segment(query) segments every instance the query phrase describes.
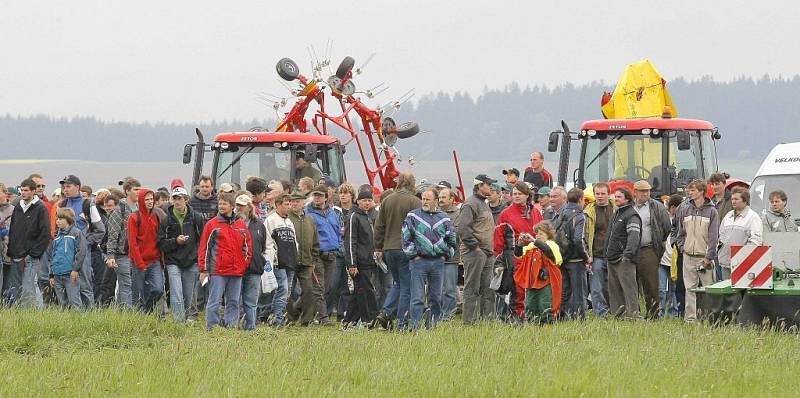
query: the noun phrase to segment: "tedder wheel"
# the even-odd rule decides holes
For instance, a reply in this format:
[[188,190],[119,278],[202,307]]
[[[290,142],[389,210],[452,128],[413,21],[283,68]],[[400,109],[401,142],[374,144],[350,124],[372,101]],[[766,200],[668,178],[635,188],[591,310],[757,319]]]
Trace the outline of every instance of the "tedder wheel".
[[284,58],[279,60],[276,66],[277,74],[283,79],[287,81],[292,81],[296,79],[299,75],[299,67],[294,61],[289,58]]
[[338,67],[336,72],[336,76],[341,79],[344,79],[349,71],[351,71],[354,66],[355,60],[351,56],[346,56],[341,62]]
[[399,138],[404,139],[412,137],[416,135],[419,131],[419,127],[418,123],[414,122],[406,122],[399,125],[396,129],[396,133]]

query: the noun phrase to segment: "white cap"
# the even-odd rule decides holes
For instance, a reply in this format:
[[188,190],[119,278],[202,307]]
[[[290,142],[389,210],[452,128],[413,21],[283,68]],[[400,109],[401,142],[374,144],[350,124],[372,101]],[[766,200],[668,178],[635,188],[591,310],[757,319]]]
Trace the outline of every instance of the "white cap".
[[178,186],[173,189],[171,195],[172,197],[179,196],[189,197],[188,193],[184,187],[182,187]]

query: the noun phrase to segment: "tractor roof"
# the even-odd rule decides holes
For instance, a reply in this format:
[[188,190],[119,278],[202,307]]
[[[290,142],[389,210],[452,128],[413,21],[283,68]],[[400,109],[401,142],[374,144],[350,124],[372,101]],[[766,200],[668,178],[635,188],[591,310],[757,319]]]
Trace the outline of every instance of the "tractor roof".
[[640,130],[645,128],[667,130],[683,129],[688,130],[712,130],[715,126],[707,121],[694,119],[674,118],[644,118],[640,119],[605,119],[585,121],[581,126],[581,130],[614,131]]
[[328,135],[294,132],[266,132],[260,131],[258,132],[227,132],[217,134],[214,139],[217,142],[240,143],[273,143],[277,142],[298,143],[323,144],[329,144],[338,143],[339,141],[336,137]]

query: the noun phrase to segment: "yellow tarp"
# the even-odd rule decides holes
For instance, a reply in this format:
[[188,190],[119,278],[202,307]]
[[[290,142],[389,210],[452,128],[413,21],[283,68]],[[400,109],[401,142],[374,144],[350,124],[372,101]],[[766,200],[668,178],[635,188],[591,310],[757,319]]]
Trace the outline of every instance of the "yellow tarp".
[[602,114],[608,119],[644,118],[649,117],[661,117],[665,106],[669,106],[673,118],[677,116],[677,111],[667,90],[666,83],[649,60],[643,60],[635,63],[628,65],[619,80],[613,92],[609,101],[601,106]]

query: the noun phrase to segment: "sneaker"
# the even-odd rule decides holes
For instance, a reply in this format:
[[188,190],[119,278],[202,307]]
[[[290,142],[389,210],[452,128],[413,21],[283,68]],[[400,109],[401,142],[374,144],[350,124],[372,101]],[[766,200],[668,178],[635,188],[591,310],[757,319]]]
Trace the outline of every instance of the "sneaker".
[[382,328],[386,330],[390,330],[391,326],[391,322],[390,317],[386,314],[382,312],[380,312],[376,317],[374,321],[373,321],[375,325],[380,325],[381,327]]

